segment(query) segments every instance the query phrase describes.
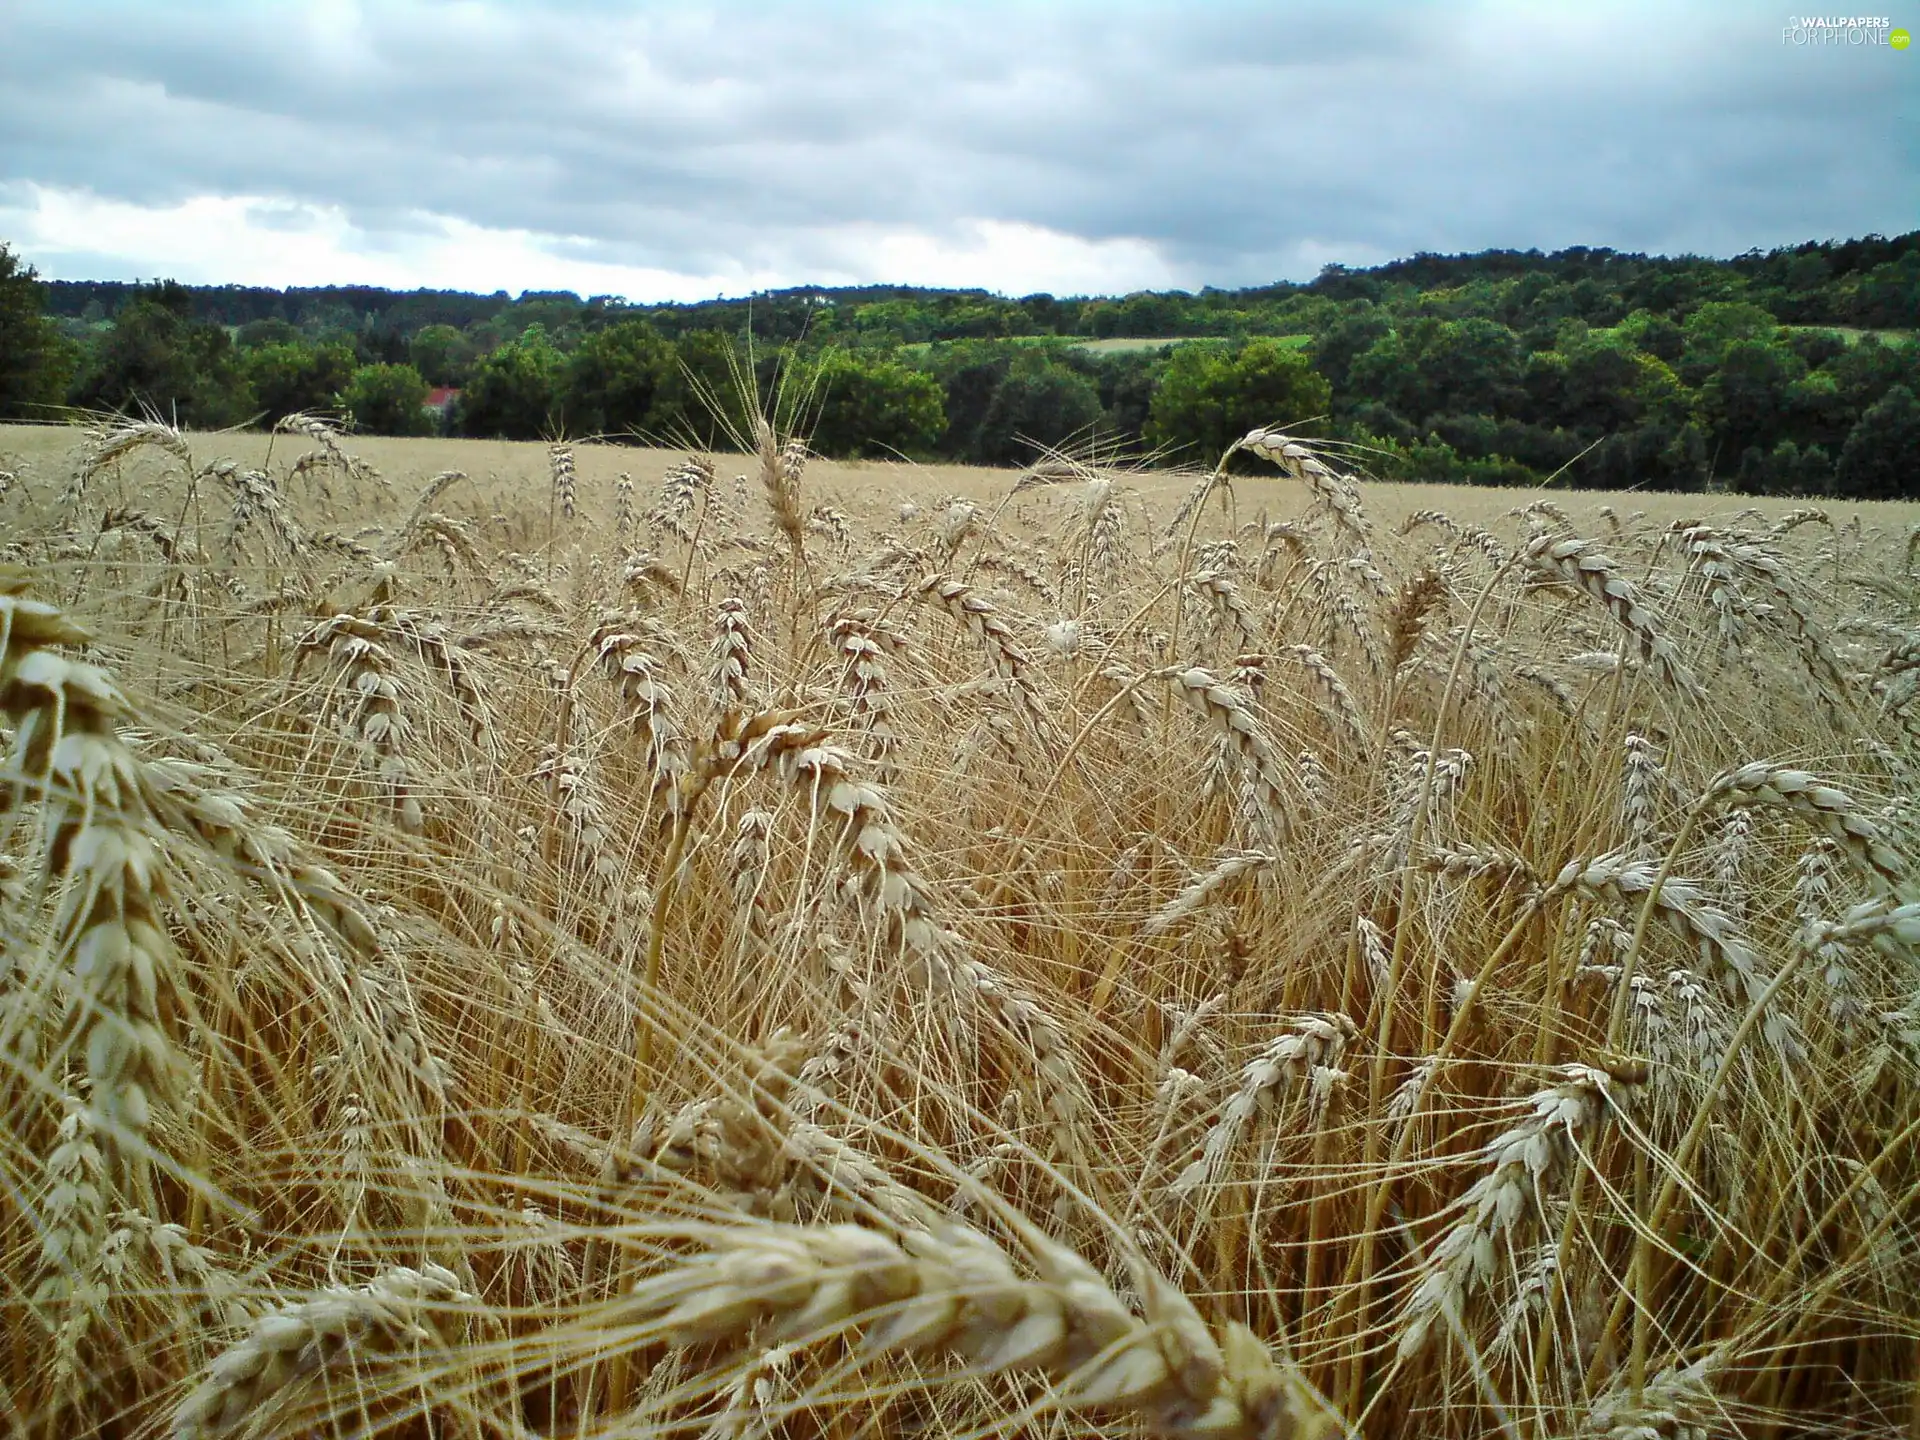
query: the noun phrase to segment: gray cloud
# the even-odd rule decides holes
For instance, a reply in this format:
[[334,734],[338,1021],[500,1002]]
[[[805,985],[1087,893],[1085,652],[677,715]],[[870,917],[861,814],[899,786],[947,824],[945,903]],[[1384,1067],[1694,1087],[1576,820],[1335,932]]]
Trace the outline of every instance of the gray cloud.
[[[580,258],[691,275],[754,271],[796,283],[872,265],[871,237],[899,233],[960,242],[976,221],[1023,223],[1086,241],[1143,241],[1185,283],[1234,285],[1308,276],[1324,258],[1363,263],[1414,251],[1574,244],[1719,253],[1807,238],[1907,229],[1920,206],[1920,55],[1848,46],[1811,51],[1781,44],[1782,16],[1730,4],[1693,7],[1383,6],[1126,3],[907,7],[878,3],[626,7],[477,0],[462,5],[313,3],[156,6],[88,0],[16,0],[0,72],[0,186],[35,185],[157,206],[218,194],[341,208],[373,245],[420,229],[422,211],[493,229],[575,237]],[[266,207],[253,223],[299,227],[299,215]]]

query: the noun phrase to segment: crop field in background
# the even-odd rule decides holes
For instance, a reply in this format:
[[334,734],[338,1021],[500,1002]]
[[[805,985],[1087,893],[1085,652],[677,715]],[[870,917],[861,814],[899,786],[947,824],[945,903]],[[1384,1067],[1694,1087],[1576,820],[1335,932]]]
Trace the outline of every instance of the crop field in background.
[[[451,508],[481,520],[503,511],[544,527],[549,481],[548,447],[540,443],[456,438],[354,437],[352,451],[397,484],[456,469],[467,477],[445,502]],[[1702,496],[1655,492],[1544,491],[1397,482],[1369,485],[1368,506],[1386,526],[1397,527],[1416,511],[1439,508],[1465,521],[1492,526],[1541,497],[1605,526],[1597,511],[1605,504],[1622,517],[1639,510],[1651,524],[1746,507],[1771,520],[1805,507],[1805,502],[1779,497]],[[811,458],[808,468],[810,503],[832,505],[882,527],[898,527],[898,505],[949,496],[996,504],[1015,485],[1021,472],[985,467],[881,461],[839,461]],[[653,485],[688,456],[681,450],[582,444],[574,449],[579,504],[601,520],[609,518],[620,475],[630,475],[637,491]],[[10,470],[28,485],[57,493],[86,452],[83,432],[67,426],[0,425],[0,470]],[[249,466],[292,463],[309,447],[296,436],[234,432],[190,437],[195,452]],[[1276,521],[1301,508],[1298,488],[1279,474],[1234,475],[1234,503],[1250,516],[1265,507]],[[1175,508],[1196,480],[1191,472],[1109,472],[1127,493],[1152,510]],[[1824,510],[1840,526],[1857,516],[1863,525],[1892,535],[1920,522],[1920,502],[1831,502]],[[748,455],[713,456],[723,479],[751,470],[759,462]],[[556,534],[582,540],[580,526]]]
[[729,454],[345,436],[299,415],[273,435],[0,427],[0,1046],[5,1436],[543,1437],[1179,1436],[1900,1436],[1920,1425],[1920,698],[1920,507],[1373,484],[1336,449],[1255,431],[1219,471],[1137,474],[1059,460],[1028,472],[823,461],[758,417]]
[[1916,333],[1910,330],[1823,325],[1789,325],[1782,328],[1793,331],[1826,332],[1838,335],[1850,344],[1855,344],[1865,336],[1873,336],[1887,344],[1911,343]]
[[[1096,353],[1121,353],[1156,350],[1171,346],[1192,343],[1232,344],[1228,337],[1180,336],[1161,338],[1117,337],[1076,342],[1076,348]],[[1270,338],[1286,348],[1304,350],[1312,343],[1313,337],[1309,334],[1290,334],[1262,338]]]

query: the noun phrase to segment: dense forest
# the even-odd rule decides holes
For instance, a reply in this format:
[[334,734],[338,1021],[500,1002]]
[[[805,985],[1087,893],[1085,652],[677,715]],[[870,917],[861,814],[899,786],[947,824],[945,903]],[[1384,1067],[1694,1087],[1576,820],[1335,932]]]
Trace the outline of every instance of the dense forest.
[[1125,461],[1210,459],[1251,425],[1281,422],[1366,447],[1375,474],[1457,482],[1910,498],[1920,495],[1920,231],[1717,258],[1657,257],[1598,249],[1423,255],[1366,270],[1331,266],[1307,284],[1088,298],[888,287],[796,289],[688,305],[643,305],[608,296],[179,285],[43,281],[0,244],[0,418],[55,418],[73,409],[149,411],[191,427],[267,424],[295,410],[346,413],[362,431],[705,444],[743,376],[794,409],[818,451],[1020,465],[1048,445]]

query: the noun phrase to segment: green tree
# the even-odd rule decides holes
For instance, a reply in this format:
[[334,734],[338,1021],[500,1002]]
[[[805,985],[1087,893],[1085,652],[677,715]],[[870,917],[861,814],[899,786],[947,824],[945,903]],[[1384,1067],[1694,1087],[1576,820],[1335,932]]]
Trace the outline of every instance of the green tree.
[[1075,327],[1081,302],[1077,300],[1062,300],[1043,292],[1023,297],[1017,302],[1027,317],[1030,333],[1064,335],[1071,334]]
[[887,300],[858,305],[852,308],[849,325],[857,335],[896,344],[925,343],[933,338],[936,318],[929,304],[913,300]]
[[663,391],[670,388],[680,365],[674,345],[643,321],[630,321],[610,326],[587,336],[568,359],[564,381],[566,411],[573,425],[583,433],[604,434],[626,433],[639,434],[656,424],[655,406]]
[[[750,436],[749,397],[741,394],[743,381],[750,390],[759,387],[760,377],[748,373],[746,362],[729,336],[714,329],[688,331],[673,343],[673,362],[656,392],[649,432],[677,446],[706,447],[732,434]],[[777,358],[769,355],[766,363],[771,366]]]
[[1746,494],[1813,495],[1829,493],[1833,486],[1834,466],[1826,450],[1817,444],[1801,449],[1792,439],[1784,439],[1768,453],[1756,445],[1743,452],[1734,487]]
[[1614,431],[1628,428],[1639,419],[1645,378],[1641,359],[1626,348],[1601,341],[1589,340],[1568,354],[1565,380],[1568,404],[1564,414],[1556,418],[1572,428],[1599,431]]
[[1230,350],[1190,345],[1177,348],[1151,407],[1146,434],[1149,443],[1210,464],[1233,442],[1258,425],[1293,425],[1329,410],[1330,387],[1300,352],[1270,339],[1256,339]]
[[465,333],[451,325],[438,323],[424,326],[414,334],[408,344],[408,359],[413,366],[431,386],[460,386],[466,383],[476,352],[476,346]]
[[360,367],[353,372],[350,380],[338,396],[338,405],[351,414],[354,424],[360,431],[386,435],[421,435],[433,433],[434,419],[424,408],[429,388],[424,378],[410,365],[379,363]]
[[1680,360],[1685,348],[1685,331],[1671,320],[1643,309],[1628,315],[1612,332],[1620,341],[1671,365]]
[[1510,414],[1524,397],[1521,346],[1513,331],[1498,322],[1480,318],[1444,321],[1425,315],[1404,328],[1388,333],[1352,360],[1349,370],[1350,385],[1359,397],[1379,400],[1418,425],[1437,413]]
[[1869,327],[1910,328],[1920,324],[1920,250],[1909,250],[1896,260],[1874,266],[1852,284],[1847,310],[1853,323]]
[[1864,414],[1846,438],[1835,467],[1835,493],[1850,499],[1896,499],[1920,496],[1920,402],[1906,385],[1895,385]]
[[1522,354],[1517,335],[1508,327],[1490,319],[1475,317],[1444,323],[1428,335],[1416,354],[1425,387],[1434,397],[1434,408],[1448,411],[1507,414],[1519,398]]
[[348,384],[355,370],[354,354],[349,348],[338,344],[315,346],[291,343],[268,345],[240,353],[240,369],[264,421],[270,424],[293,412],[321,410],[333,404],[335,395]]
[[1013,361],[1012,346],[983,342],[962,342],[933,348],[928,364],[942,391],[947,427],[942,452],[959,459],[974,460],[982,424],[997,388]]
[[1741,456],[1749,447],[1772,448],[1787,420],[1792,386],[1805,376],[1805,364],[1792,350],[1764,339],[1742,339],[1730,343],[1721,354],[1719,366],[1700,388],[1696,409],[1698,418],[1720,447],[1723,457]]
[[269,346],[300,344],[303,338],[298,327],[281,318],[270,317],[250,322],[240,327],[235,337],[235,344],[242,352]]
[[1811,371],[1788,387],[1786,402],[1788,408],[1787,425],[1792,437],[1802,445],[1825,446],[1830,451],[1838,448],[1861,411],[1848,409],[1834,374],[1824,369]]
[[1590,438],[1618,434],[1651,418],[1677,424],[1688,414],[1689,397],[1669,367],[1652,355],[1638,352],[1619,339],[1617,332],[1601,331],[1569,339],[1568,348],[1537,351],[1524,363],[1523,386],[1535,423],[1569,428]]
[[1191,314],[1192,298],[1179,293],[1136,292],[1113,304],[1110,334],[1114,335],[1152,338],[1194,333],[1196,323]]
[[5,244],[0,244],[0,418],[47,418],[45,408],[58,404],[64,396],[72,368],[72,356],[52,323],[43,316],[43,292],[33,268],[22,263]]
[[[1351,360],[1347,370],[1352,404],[1371,402],[1384,406],[1396,416],[1417,426],[1437,409],[1437,399],[1422,372],[1418,344],[1397,330],[1389,330]],[[1426,324],[1436,327],[1440,322],[1428,320]]]
[[1104,426],[1121,446],[1131,447],[1140,445],[1149,416],[1152,401],[1168,363],[1169,350],[1124,352],[1105,356],[1100,359],[1096,380],[1104,413]]
[[1310,347],[1309,353],[1312,365],[1328,379],[1337,401],[1346,399],[1349,388],[1351,367],[1356,359],[1389,333],[1391,325],[1387,317],[1370,304],[1363,303],[1351,309],[1319,334]]
[[1722,364],[1729,348],[1744,342],[1772,343],[1780,327],[1771,313],[1751,303],[1717,301],[1701,305],[1683,325],[1684,349],[1679,365],[1680,376],[1690,385],[1701,385]]
[[1920,342],[1885,344],[1876,336],[1868,335],[1824,365],[1822,369],[1833,377],[1842,407],[1854,421],[1898,383],[1912,390],[1920,391]]
[[537,325],[517,340],[502,345],[477,363],[473,374],[458,403],[457,428],[466,435],[490,438],[533,439],[560,432],[566,424],[561,389],[565,359]]
[[971,444],[972,458],[984,464],[1009,465],[1031,462],[1040,447],[1059,447],[1079,438],[1090,438],[1104,414],[1097,389],[1086,377],[1039,352],[1023,351],[1013,358],[995,388]]
[[808,443],[820,454],[838,457],[891,455],[924,456],[947,427],[939,386],[931,377],[896,362],[849,351],[833,351],[822,362],[816,378],[816,415]]
[[1819,329],[1799,329],[1788,331],[1782,339],[1812,369],[1817,369],[1847,352],[1848,343],[1845,337],[1836,331]]
[[89,408],[122,411],[149,410],[183,427],[219,429],[241,422],[249,414],[252,400],[226,328],[191,320],[191,292],[171,281],[145,288],[121,309],[111,330],[103,337],[72,393],[76,404]]

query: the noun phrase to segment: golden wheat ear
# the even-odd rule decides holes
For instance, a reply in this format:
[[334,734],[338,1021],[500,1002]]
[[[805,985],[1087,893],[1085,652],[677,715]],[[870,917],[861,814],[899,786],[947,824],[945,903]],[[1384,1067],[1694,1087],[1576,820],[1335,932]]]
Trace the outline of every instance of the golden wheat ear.
[[1184,1294],[1144,1268],[1135,1277],[1145,1297],[1146,1319],[1135,1316],[1094,1268],[1072,1250],[1035,1233],[1024,1238],[1037,1279],[1023,1280],[1007,1255],[978,1229],[944,1222],[930,1230],[891,1237],[860,1226],[759,1226],[713,1233],[708,1252],[638,1284],[628,1302],[636,1317],[654,1323],[675,1345],[737,1340],[754,1329],[781,1343],[804,1344],[858,1330],[858,1354],[870,1363],[888,1355],[953,1354],[972,1376],[1035,1370],[1053,1382],[1055,1400],[1066,1410],[1131,1412],[1151,1434],[1224,1440],[1327,1435],[1336,1430],[1299,1375],[1241,1325],[1210,1330]]
[[47,1036],[46,1068],[55,1075],[72,1065],[87,1075],[89,1122],[116,1155],[141,1168],[156,1109],[177,1094],[182,1068],[177,1032],[181,1007],[179,961],[164,918],[163,830],[148,804],[144,768],[121,736],[131,708],[107,672],[67,654],[93,638],[51,604],[28,598],[23,573],[0,574],[0,709],[15,727],[0,799],[11,827],[26,810],[40,812],[33,834],[40,892],[55,899],[45,946],[30,958],[26,984],[59,1013]]

